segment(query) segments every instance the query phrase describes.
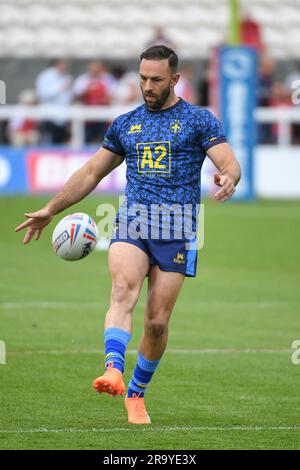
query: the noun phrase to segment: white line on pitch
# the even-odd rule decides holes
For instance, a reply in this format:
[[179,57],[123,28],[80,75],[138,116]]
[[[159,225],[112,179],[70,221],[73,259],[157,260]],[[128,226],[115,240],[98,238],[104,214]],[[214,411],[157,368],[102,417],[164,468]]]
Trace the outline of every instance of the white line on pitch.
[[[300,431],[300,425],[293,425],[263,426],[257,425],[249,426],[238,425],[234,426],[163,426],[139,428],[138,431],[147,432],[153,432],[162,431],[166,432],[183,431],[226,431],[224,432],[233,431]],[[23,434],[46,433],[101,433],[124,432],[132,432],[134,428],[130,427],[131,428],[101,428],[79,429],[74,428],[58,429],[36,428],[38,429],[17,429],[11,430],[7,429],[3,430],[0,429],[0,434]]]
[[[12,309],[28,309],[32,308],[47,309],[57,309],[61,308],[68,309],[82,309],[83,307],[88,308],[94,308],[96,309],[107,304],[107,301],[103,301],[101,299],[93,301],[57,301],[25,301],[27,300],[16,302],[4,302],[0,303],[0,308],[9,310]],[[273,300],[251,301],[234,301],[204,300],[199,299],[194,301],[189,301],[189,305],[194,304],[198,307],[200,306],[213,307],[221,307],[240,308],[247,307],[260,308],[285,307],[298,302],[295,300]],[[183,307],[179,302],[178,304],[178,309]]]
[[107,303],[99,301],[92,302],[88,301],[89,302],[80,301],[76,302],[62,301],[26,301],[22,302],[12,302],[0,303],[0,308],[9,310],[18,309],[29,309],[33,308],[44,309],[75,309],[92,308],[96,309]]
[[[287,353],[292,353],[292,349],[249,349],[229,348],[227,349],[167,349],[166,354],[241,354],[264,354]],[[7,351],[8,355],[52,355],[62,355],[85,354],[104,354],[104,351],[95,349],[87,349],[77,350],[33,350]],[[137,354],[137,350],[129,350],[125,353],[130,354]]]

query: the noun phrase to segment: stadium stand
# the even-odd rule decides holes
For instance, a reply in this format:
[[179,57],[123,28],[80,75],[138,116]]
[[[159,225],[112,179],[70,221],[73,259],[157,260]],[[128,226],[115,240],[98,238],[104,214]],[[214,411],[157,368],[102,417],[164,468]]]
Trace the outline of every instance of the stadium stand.
[[[208,58],[210,47],[226,41],[227,36],[229,16],[227,0],[210,1],[202,0],[200,5],[196,0],[130,0],[125,2],[121,0],[72,0],[3,0],[0,5],[0,57],[40,57],[67,56],[74,58],[96,56],[106,58],[133,58],[150,39],[155,25],[159,23],[164,25],[167,35],[177,44],[180,55],[185,58]],[[272,56],[278,59],[299,58],[300,54],[300,4],[299,0],[253,0],[244,4],[252,18],[259,21],[263,29],[263,39]],[[68,33],[68,41],[65,40],[66,29]]]

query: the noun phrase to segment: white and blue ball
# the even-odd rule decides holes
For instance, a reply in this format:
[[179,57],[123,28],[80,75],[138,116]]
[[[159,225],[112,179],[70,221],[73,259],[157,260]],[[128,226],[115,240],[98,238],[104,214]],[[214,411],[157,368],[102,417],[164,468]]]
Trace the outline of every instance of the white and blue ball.
[[59,257],[69,261],[79,260],[85,257],[91,253],[97,245],[98,237],[98,230],[95,222],[88,214],[82,213],[76,213],[67,216],[60,220],[53,231],[52,238],[52,245],[55,252]]

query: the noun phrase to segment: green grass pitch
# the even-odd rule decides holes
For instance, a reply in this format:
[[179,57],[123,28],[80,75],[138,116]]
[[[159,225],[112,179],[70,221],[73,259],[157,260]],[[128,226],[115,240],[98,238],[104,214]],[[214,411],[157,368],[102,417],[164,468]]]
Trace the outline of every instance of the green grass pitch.
[[[0,197],[1,223],[0,340],[5,341],[7,350],[6,365],[0,365],[0,449],[233,449],[300,449],[299,387],[300,367],[291,363],[291,343],[300,338],[299,317],[299,265],[300,202],[283,201],[221,204],[205,202],[205,245],[199,256],[197,279],[187,279],[171,319],[169,344],[165,355],[146,395],[147,408],[152,420],[152,425],[139,427],[127,424],[123,399],[95,394],[91,387],[92,380],[103,370],[102,328],[110,291],[106,252],[95,252],[84,261],[69,263],[58,258],[52,251],[50,241],[54,222],[39,241],[24,247],[21,242],[23,234],[14,234],[13,228],[22,221],[24,212],[40,208],[47,198],[23,197]],[[135,362],[136,350],[142,329],[145,288],[134,314],[134,331],[126,361],[125,379],[128,384]],[[92,196],[72,209],[87,212],[96,219],[96,204],[116,200],[101,196]]]

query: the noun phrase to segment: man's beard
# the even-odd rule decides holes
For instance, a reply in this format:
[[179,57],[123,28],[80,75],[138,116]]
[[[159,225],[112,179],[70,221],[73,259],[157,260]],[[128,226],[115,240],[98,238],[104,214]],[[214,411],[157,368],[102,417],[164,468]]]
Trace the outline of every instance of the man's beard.
[[[157,95],[153,94],[145,95],[143,92],[143,97],[146,104],[148,108],[153,110],[157,110],[161,109],[168,99],[171,91],[171,88],[169,87],[161,92],[161,94],[158,98]],[[148,96],[156,98],[150,103],[152,104],[147,103],[146,97]]]

